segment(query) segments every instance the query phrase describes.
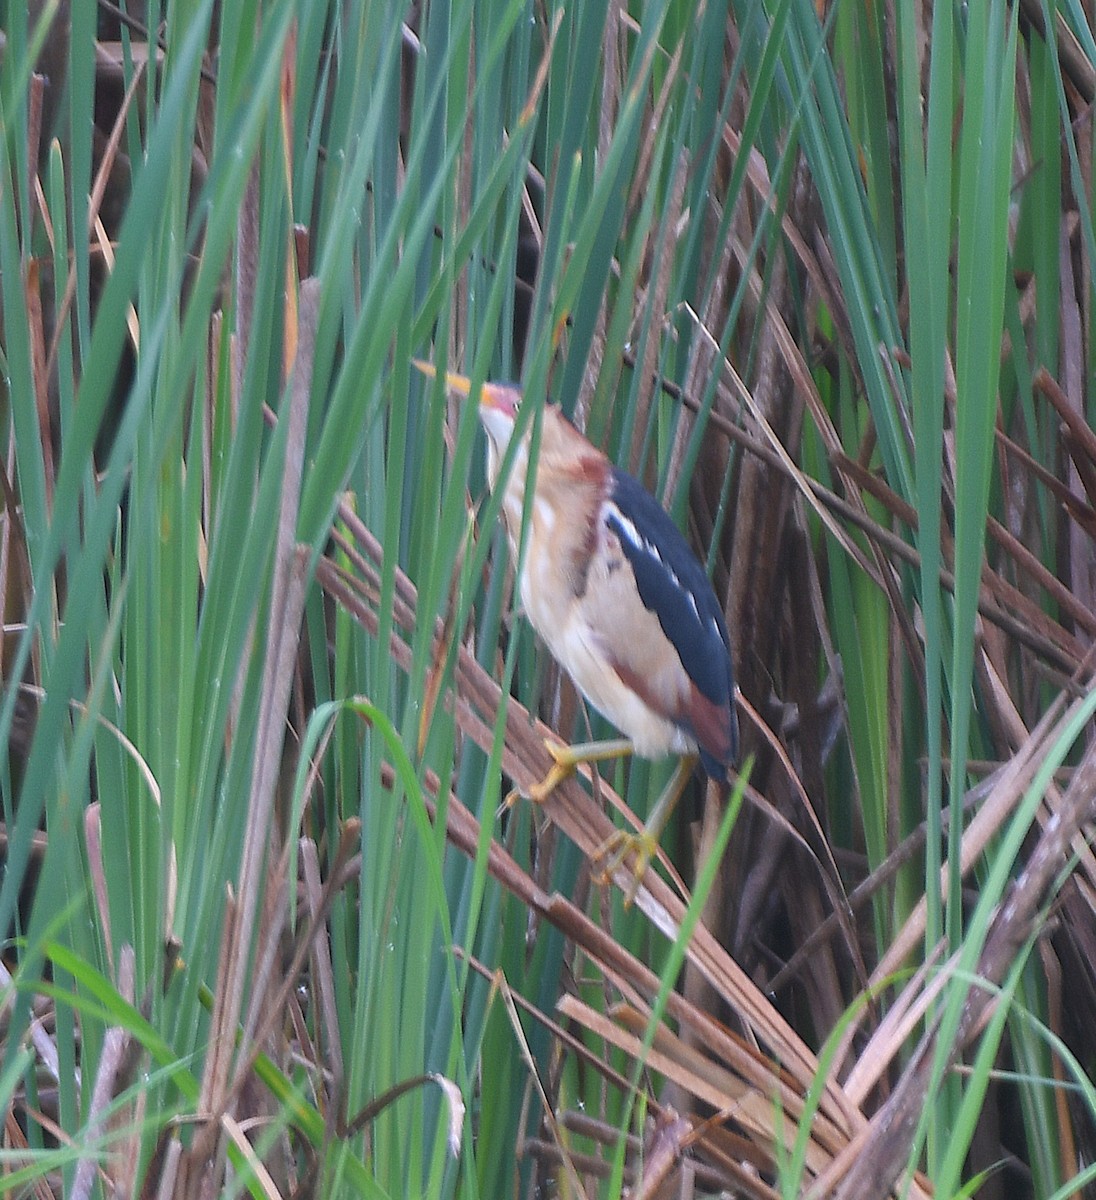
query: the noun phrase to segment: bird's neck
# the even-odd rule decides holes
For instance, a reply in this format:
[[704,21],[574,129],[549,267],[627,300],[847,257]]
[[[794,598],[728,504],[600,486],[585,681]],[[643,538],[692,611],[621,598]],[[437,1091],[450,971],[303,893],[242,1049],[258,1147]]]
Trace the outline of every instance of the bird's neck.
[[[577,593],[585,587],[585,571],[596,535],[595,526],[606,489],[610,467],[607,458],[580,435],[553,405],[545,410],[536,463],[535,490],[528,515],[525,510],[529,464],[530,436],[526,435],[519,444],[505,487],[503,514],[512,553],[516,562],[525,519],[529,524],[525,568],[521,582],[524,605],[529,602],[524,593],[534,577],[549,567],[561,575],[553,584]],[[492,444],[488,465],[489,482],[494,489],[505,451]]]
[[[516,549],[522,525],[522,515],[528,467],[529,435],[527,434],[518,444],[509,472],[506,477],[502,512],[512,549]],[[489,435],[488,440],[487,473],[489,489],[495,493],[509,443],[500,445]]]

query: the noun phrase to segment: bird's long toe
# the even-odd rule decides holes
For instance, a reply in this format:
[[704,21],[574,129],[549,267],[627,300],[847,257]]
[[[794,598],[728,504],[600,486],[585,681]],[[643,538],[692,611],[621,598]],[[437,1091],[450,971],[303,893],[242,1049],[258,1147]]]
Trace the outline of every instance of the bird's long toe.
[[543,803],[562,782],[575,772],[577,762],[582,760],[576,758],[571,747],[546,739],[544,743],[546,749],[555,762],[543,779],[528,790],[528,797],[536,803]]
[[658,840],[645,828],[638,833],[616,830],[595,851],[593,858],[597,871],[596,878],[599,883],[607,884],[621,867],[631,860],[630,868],[632,880],[625,893],[625,906],[630,906],[633,902],[649,866],[658,851]]

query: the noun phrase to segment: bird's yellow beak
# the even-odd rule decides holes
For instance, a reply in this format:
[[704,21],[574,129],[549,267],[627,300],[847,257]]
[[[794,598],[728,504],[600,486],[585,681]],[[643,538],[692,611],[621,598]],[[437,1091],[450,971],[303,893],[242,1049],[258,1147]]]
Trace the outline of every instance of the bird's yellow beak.
[[[471,382],[468,377],[446,371],[445,378],[447,386],[462,396],[466,397],[470,394]],[[438,374],[437,368],[432,364],[423,360],[411,358],[412,365],[429,378],[434,379]]]
[[[515,413],[520,396],[518,389],[509,385],[488,382],[483,383],[479,397],[479,405],[481,409],[502,411],[512,418]],[[445,371],[446,386],[464,398],[471,394],[471,381],[468,377],[449,371]],[[437,368],[429,362],[412,358],[411,362],[420,372],[432,379],[438,376]]]

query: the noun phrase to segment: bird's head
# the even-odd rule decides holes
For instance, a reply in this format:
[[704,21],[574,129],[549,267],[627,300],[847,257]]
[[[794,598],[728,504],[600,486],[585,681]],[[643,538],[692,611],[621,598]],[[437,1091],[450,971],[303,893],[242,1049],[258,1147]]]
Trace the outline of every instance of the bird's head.
[[[484,382],[479,393],[479,415],[491,445],[491,466],[496,469],[490,471],[492,485],[499,464],[512,436],[522,395],[520,388],[513,384]],[[447,371],[444,376],[447,387],[462,397],[468,397],[471,393],[471,381],[468,377]],[[436,378],[438,374],[436,367],[422,360],[412,359],[412,364],[429,378]]]

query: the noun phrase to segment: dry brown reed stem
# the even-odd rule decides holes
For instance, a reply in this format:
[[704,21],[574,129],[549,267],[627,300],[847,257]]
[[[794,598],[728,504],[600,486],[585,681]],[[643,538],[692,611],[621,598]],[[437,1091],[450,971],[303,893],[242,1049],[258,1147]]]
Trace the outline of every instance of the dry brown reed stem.
[[[1063,803],[1046,824],[1018,877],[1006,892],[993,919],[975,973],[985,984],[969,988],[955,1038],[943,1050],[946,1067],[950,1067],[978,1034],[986,1017],[999,1000],[997,989],[1040,925],[1042,913],[1068,868],[1071,842],[1082,828],[1096,819],[1096,742],[1090,743],[1067,789]],[[932,1081],[936,1078],[940,1022],[938,1017],[924,1034],[913,1057],[886,1103],[871,1121],[871,1136],[834,1193],[838,1200],[865,1200],[886,1195],[906,1164]]]

